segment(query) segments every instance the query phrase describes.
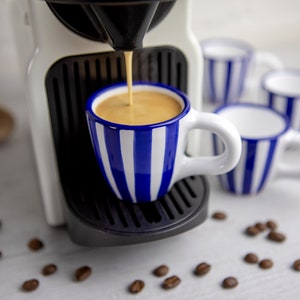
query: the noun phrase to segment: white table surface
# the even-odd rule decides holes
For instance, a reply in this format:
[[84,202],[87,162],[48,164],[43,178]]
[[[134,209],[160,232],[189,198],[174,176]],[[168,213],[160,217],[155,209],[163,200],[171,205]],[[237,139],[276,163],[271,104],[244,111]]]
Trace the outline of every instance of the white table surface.
[[[275,179],[261,194],[251,197],[237,197],[222,191],[215,178],[209,177],[210,184],[209,217],[201,226],[178,236],[146,244],[109,248],[85,248],[72,243],[65,228],[51,228],[45,222],[31,142],[25,102],[22,96],[15,56],[5,9],[9,0],[2,0],[1,14],[0,57],[0,104],[12,112],[16,121],[14,133],[8,142],[0,145],[0,218],[3,223],[0,233],[0,250],[3,254],[0,260],[0,299],[152,299],[240,299],[299,299],[300,287],[300,273],[292,270],[291,265],[295,259],[300,258],[300,190],[299,179]],[[287,66],[300,68],[300,20],[299,15],[300,5],[298,0],[278,1],[263,1],[227,0],[228,6],[218,7],[220,1],[214,0],[206,1],[194,0],[193,27],[199,39],[217,35],[244,38],[260,49],[271,51],[279,56]],[[245,227],[264,220],[273,219],[279,224],[279,231],[287,235],[287,240],[279,244],[265,239],[265,232],[252,239],[243,233]],[[167,264],[170,268],[170,275],[177,274],[183,282],[175,289],[167,291],[161,289],[162,280],[153,276],[151,270],[161,264]],[[273,269],[263,270],[256,265],[249,265],[243,262],[243,256],[249,252],[256,252],[260,259],[271,258],[274,262]],[[72,279],[73,270],[83,265],[90,265],[93,270],[91,277],[82,283],[75,283]],[[20,288],[22,281],[36,277],[40,282],[39,288],[30,294],[22,292]],[[199,279],[193,275],[193,269],[199,263],[204,261],[210,263],[213,269],[205,276]],[[128,285],[135,279],[143,279],[147,285],[139,295],[132,295],[127,292]],[[46,245],[41,251],[31,252],[27,247],[27,241],[33,237],[40,237]],[[225,290],[219,285],[226,276],[235,276],[240,283],[235,289]],[[47,278],[40,274],[41,267],[49,263],[55,263],[58,267],[57,273]],[[210,217],[213,212],[219,210],[226,212],[229,217],[223,221],[216,221]],[[288,158],[300,164],[299,155],[295,154]]]

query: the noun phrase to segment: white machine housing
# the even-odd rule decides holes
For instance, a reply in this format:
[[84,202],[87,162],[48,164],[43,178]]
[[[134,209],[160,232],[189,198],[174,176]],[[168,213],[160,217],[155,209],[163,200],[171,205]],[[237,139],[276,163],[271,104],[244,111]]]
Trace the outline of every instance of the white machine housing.
[[[36,159],[41,190],[47,223],[53,227],[66,223],[63,206],[64,196],[60,182],[48,107],[45,86],[45,75],[52,64],[61,58],[74,55],[112,51],[111,47],[107,44],[90,40],[80,36],[73,32],[61,23],[52,12],[44,1],[38,0],[11,0],[12,17],[15,35],[15,42],[20,60],[20,68],[23,77],[26,96],[28,103],[28,110],[33,142],[33,146]],[[191,30],[191,0],[177,0],[168,15],[157,26],[147,33],[144,39],[144,47],[161,46],[173,46],[177,48],[185,55],[188,65],[188,95],[194,108],[201,110],[202,54],[197,40]],[[189,143],[189,153],[198,154],[199,135],[195,134]]]

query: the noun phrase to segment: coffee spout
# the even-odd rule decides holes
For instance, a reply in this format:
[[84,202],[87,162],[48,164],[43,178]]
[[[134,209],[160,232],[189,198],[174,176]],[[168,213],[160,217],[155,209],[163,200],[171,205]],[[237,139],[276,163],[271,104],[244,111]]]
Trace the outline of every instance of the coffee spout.
[[106,5],[90,4],[89,6],[88,15],[93,22],[100,22],[107,35],[109,44],[116,50],[128,51],[143,47],[143,39],[149,27],[153,17],[159,4],[159,1],[149,2],[140,1],[142,2],[133,2],[129,5]]

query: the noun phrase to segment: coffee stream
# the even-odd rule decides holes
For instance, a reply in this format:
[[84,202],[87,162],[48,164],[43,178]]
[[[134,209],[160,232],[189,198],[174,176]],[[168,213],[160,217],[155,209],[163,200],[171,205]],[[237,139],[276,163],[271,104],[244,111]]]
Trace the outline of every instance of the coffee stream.
[[171,96],[167,94],[149,90],[137,91],[133,93],[132,86],[132,63],[133,51],[124,51],[127,82],[128,89],[127,93],[117,94],[109,97],[100,103],[95,108],[95,113],[101,118],[118,124],[137,125],[155,124],[173,118],[181,112],[182,108],[180,103]]
[[125,61],[126,72],[128,91],[128,95],[129,105],[131,106],[133,105],[133,101],[132,84],[132,63],[133,51],[126,51],[125,53],[124,51]]

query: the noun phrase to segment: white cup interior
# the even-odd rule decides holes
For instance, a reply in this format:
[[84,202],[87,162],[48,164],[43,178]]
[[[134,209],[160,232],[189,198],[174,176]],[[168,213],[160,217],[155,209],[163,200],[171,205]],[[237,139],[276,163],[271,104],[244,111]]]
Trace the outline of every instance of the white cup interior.
[[218,111],[218,114],[224,117],[230,121],[237,129],[242,138],[247,139],[266,139],[274,137],[283,133],[287,129],[288,125],[285,118],[278,113],[268,108],[258,106],[246,105],[229,105]]
[[299,72],[279,71],[274,71],[266,76],[264,81],[264,85],[265,89],[276,94],[285,95],[292,95],[299,96],[300,98],[300,70]]
[[247,56],[252,51],[251,47],[241,42],[233,40],[221,39],[213,39],[211,40],[205,41],[200,45],[202,45],[203,53],[206,58],[215,59],[230,59],[241,58]]

